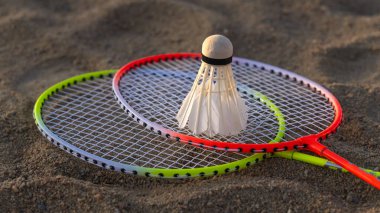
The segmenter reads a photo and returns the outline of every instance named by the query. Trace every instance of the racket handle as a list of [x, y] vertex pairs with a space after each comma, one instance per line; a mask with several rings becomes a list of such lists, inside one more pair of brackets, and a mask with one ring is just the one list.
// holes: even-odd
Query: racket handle
[[379, 190], [380, 190], [380, 180], [375, 177], [375, 176], [368, 173], [337, 154], [327, 149], [325, 149], [319, 154], [322, 156], [334, 162], [350, 172], [351, 173], [360, 178], [366, 182], [370, 184]]

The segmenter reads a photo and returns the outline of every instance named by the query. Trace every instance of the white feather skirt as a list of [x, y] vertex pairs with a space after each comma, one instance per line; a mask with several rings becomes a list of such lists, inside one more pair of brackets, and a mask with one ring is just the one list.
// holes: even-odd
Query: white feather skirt
[[179, 128], [184, 128], [187, 123], [190, 130], [196, 135], [204, 133], [211, 137], [217, 134], [226, 136], [238, 134], [238, 133], [246, 128], [248, 116], [246, 106], [244, 101], [240, 96], [236, 88], [236, 83], [233, 77], [231, 64], [220, 66], [209, 65], [203, 61], [199, 70], [191, 90], [185, 98], [179, 111], [176, 117], [179, 123]]

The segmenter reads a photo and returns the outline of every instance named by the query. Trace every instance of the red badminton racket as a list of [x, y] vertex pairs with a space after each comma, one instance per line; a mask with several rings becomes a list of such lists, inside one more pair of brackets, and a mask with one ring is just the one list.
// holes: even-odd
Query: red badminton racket
[[302, 150], [309, 150], [336, 163], [380, 190], [380, 181], [374, 176], [368, 173], [331, 151], [320, 142], [336, 131], [342, 120], [342, 108], [336, 97], [322, 86], [304, 77], [286, 70], [256, 61], [234, 57], [232, 63], [234, 75], [238, 88], [246, 88], [241, 94], [242, 98], [249, 102], [249, 95], [246, 91], [250, 89], [260, 92], [269, 98], [281, 111], [285, 117], [286, 125], [285, 135], [280, 143], [271, 143], [269, 135], [277, 134], [267, 127], [274, 125], [272, 119], [268, 118], [268, 113], [260, 112], [266, 107], [259, 104], [248, 104], [248, 110], [253, 110], [253, 116], [249, 117], [247, 129], [235, 136], [215, 136], [211, 138], [203, 134], [194, 137], [189, 129], [180, 129], [175, 118], [182, 101], [190, 90], [201, 62], [201, 55], [192, 53], [177, 53], [152, 56], [133, 61], [121, 68], [116, 74], [113, 80], [113, 90], [119, 103], [127, 114], [140, 124], [164, 137], [203, 148], [241, 152], [261, 153], [266, 152], [276, 152], [295, 149]]

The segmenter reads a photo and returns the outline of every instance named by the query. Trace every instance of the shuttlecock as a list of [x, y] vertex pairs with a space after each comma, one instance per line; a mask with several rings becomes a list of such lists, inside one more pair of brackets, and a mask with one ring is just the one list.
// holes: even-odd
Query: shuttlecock
[[227, 136], [237, 134], [246, 128], [248, 116], [246, 107], [244, 102], [237, 91], [236, 84], [234, 79], [231, 65], [233, 52], [233, 46], [229, 39], [221, 35], [213, 35], [206, 38], [202, 45], [202, 62], [191, 90], [185, 98], [179, 111], [176, 117], [179, 123], [179, 128], [184, 128], [188, 122], [189, 129], [196, 135], [204, 133], [211, 137], [217, 134]]

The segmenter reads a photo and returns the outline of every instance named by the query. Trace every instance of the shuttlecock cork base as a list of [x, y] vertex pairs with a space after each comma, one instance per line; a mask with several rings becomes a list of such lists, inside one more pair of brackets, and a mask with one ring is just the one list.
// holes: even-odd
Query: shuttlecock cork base
[[248, 116], [246, 106], [236, 89], [236, 83], [233, 77], [231, 62], [232, 62], [233, 48], [231, 41], [223, 35], [213, 35], [206, 38], [202, 45], [202, 62], [191, 90], [185, 98], [179, 111], [176, 117], [179, 123], [179, 127], [184, 128], [188, 123], [188, 127], [196, 135], [204, 133], [211, 137], [217, 134], [226, 136], [237, 134], [246, 128]]

